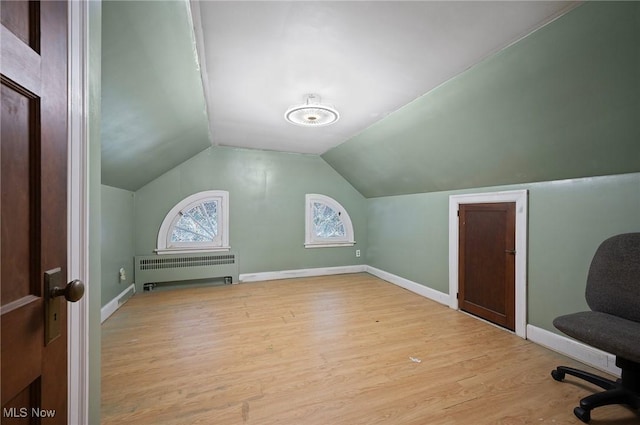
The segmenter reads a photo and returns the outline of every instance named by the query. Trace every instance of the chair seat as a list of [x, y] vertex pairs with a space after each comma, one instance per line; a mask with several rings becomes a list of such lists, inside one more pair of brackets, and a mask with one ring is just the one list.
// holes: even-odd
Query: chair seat
[[640, 322], [630, 321], [617, 316], [595, 311], [586, 311], [557, 317], [552, 324], [564, 333], [584, 343], [610, 353], [614, 355], [631, 361], [640, 363]]

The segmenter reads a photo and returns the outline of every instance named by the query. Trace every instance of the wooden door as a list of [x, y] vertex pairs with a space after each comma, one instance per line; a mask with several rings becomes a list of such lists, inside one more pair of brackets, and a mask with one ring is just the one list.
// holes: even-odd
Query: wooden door
[[459, 305], [461, 309], [509, 329], [515, 332], [515, 203], [488, 203], [484, 204], [461, 204], [459, 211]]
[[67, 3], [54, 1], [31, 2], [2, 0], [0, 5], [1, 27], [1, 149], [0, 153], [1, 173], [0, 183], [2, 196], [0, 205], [1, 251], [0, 317], [1, 325], [1, 381], [2, 423], [32, 423], [63, 424], [67, 423], [67, 348], [66, 303], [61, 296], [49, 305], [60, 308], [55, 317], [58, 322], [59, 336], [45, 343], [45, 301], [44, 272], [59, 268], [62, 286], [67, 280], [67, 99]]

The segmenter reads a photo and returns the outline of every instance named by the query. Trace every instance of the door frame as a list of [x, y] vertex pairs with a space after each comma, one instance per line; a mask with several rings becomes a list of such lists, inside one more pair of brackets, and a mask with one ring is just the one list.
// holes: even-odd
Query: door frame
[[455, 310], [459, 309], [457, 294], [458, 294], [459, 228], [458, 212], [460, 204], [515, 202], [516, 211], [515, 224], [515, 246], [516, 250], [515, 267], [515, 333], [519, 336], [526, 339], [527, 295], [527, 238], [528, 190], [515, 190], [511, 191], [450, 195], [449, 202], [449, 307]]
[[69, 278], [85, 281], [85, 296], [77, 303], [68, 303], [68, 319], [67, 323], [68, 337], [67, 349], [68, 383], [68, 423], [75, 424], [88, 423], [89, 389], [89, 360], [88, 356], [89, 338], [89, 299], [94, 288], [89, 282], [88, 231], [88, 73], [88, 2], [71, 0], [68, 3], [68, 171], [67, 185], [68, 195], [67, 231], [68, 271]]

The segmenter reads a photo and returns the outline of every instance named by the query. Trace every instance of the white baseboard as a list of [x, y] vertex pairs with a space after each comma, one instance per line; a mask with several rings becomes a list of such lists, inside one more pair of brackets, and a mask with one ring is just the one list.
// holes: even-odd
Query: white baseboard
[[527, 338], [533, 342], [586, 364], [595, 368], [619, 377], [621, 371], [615, 364], [615, 356], [611, 354], [581, 343], [577, 341], [532, 325], [527, 325]]
[[367, 266], [363, 265], [353, 265], [351, 266], [323, 267], [321, 268], [303, 269], [278, 271], [240, 274], [239, 279], [240, 282], [252, 282], [272, 280], [293, 278], [310, 277], [340, 274], [360, 273], [366, 271]]
[[440, 303], [448, 306], [450, 299], [449, 294], [444, 293], [412, 281], [374, 267], [366, 266], [366, 272], [415, 293]]
[[128, 292], [133, 291], [132, 294], [135, 294], [135, 284], [132, 283], [130, 286], [125, 289], [117, 296], [107, 304], [101, 308], [101, 324], [108, 318], [131, 297], [123, 298]]
[[[526, 325], [527, 339], [535, 343], [567, 356], [595, 368], [619, 377], [621, 372], [619, 368], [615, 365], [615, 356], [609, 353], [602, 351], [569, 338], [554, 333], [532, 325]], [[418, 294], [447, 306], [449, 306], [450, 299], [449, 295], [385, 271], [370, 266], [366, 266], [366, 272]]]
[[442, 304], [448, 305], [449, 301], [449, 295], [401, 277], [373, 267], [365, 265], [354, 265], [352, 266], [344, 266], [278, 271], [240, 274], [239, 277], [240, 282], [253, 282], [291, 278], [310, 277], [329, 275], [367, 272], [377, 277]]
[[[417, 294], [423, 296], [446, 306], [450, 305], [450, 298], [449, 294], [438, 291], [423, 285], [371, 266], [365, 265], [319, 268], [265, 272], [240, 274], [239, 278], [240, 282], [254, 282], [281, 279], [329, 275], [366, 272]], [[574, 340], [529, 324], [525, 327], [528, 340], [595, 368], [619, 377], [621, 371], [615, 364], [615, 357], [611, 354], [586, 345]], [[104, 311], [109, 305], [103, 307], [103, 318]]]

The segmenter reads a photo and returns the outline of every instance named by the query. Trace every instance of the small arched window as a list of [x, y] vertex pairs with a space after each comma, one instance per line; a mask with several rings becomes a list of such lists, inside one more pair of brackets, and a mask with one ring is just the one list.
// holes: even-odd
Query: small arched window
[[305, 232], [305, 247], [310, 248], [320, 247], [351, 246], [355, 245], [353, 226], [350, 218], [346, 210], [336, 201], [328, 196], [317, 194], [307, 194], [305, 213], [306, 217]]
[[230, 250], [229, 241], [229, 195], [227, 191], [210, 190], [197, 193], [185, 198], [170, 210], [163, 221], [158, 234], [156, 253], [160, 254], [181, 253], [197, 251], [226, 251]]

